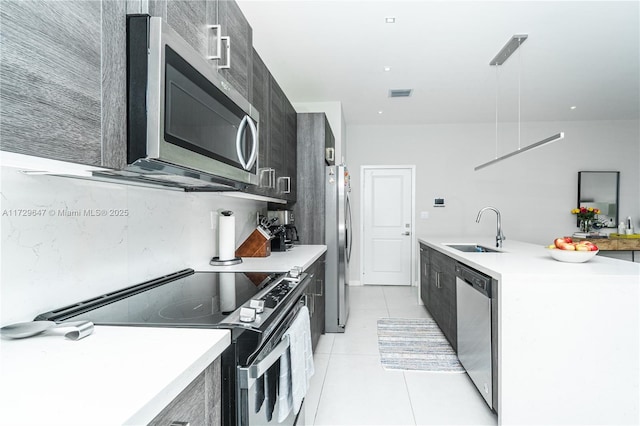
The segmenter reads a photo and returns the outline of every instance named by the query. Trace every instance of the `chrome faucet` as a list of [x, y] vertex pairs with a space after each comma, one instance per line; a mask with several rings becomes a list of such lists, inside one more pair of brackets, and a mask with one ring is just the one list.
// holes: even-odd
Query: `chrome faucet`
[[497, 215], [497, 228], [496, 243], [496, 247], [501, 248], [502, 246], [502, 241], [506, 239], [506, 238], [502, 232], [501, 221], [501, 214], [498, 209], [494, 207], [489, 206], [481, 209], [478, 214], [476, 219], [476, 223], [479, 223], [483, 212], [486, 210], [493, 210]]

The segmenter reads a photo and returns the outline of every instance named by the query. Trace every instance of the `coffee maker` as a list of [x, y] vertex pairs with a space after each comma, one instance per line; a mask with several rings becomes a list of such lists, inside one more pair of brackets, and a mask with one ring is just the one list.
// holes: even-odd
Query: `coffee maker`
[[271, 247], [272, 251], [285, 251], [293, 247], [293, 245], [299, 241], [297, 230], [294, 224], [294, 216], [292, 210], [269, 210], [267, 213], [267, 218], [271, 221], [276, 219], [271, 227], [275, 237], [271, 241]]

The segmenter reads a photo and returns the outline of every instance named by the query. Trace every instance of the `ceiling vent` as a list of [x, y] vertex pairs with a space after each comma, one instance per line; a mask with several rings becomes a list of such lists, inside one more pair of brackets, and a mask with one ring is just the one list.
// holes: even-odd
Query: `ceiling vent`
[[389, 91], [389, 97], [391, 98], [406, 97], [410, 97], [412, 93], [412, 89], [393, 89]]

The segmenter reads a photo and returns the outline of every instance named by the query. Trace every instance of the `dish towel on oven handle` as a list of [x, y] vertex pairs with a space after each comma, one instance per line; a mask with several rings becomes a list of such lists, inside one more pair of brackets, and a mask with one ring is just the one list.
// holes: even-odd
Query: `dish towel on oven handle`
[[[310, 380], [314, 373], [313, 353], [311, 337], [309, 311], [307, 307], [303, 305], [293, 322], [283, 337], [288, 336], [289, 340], [289, 348], [281, 358], [281, 365], [278, 403], [279, 401], [278, 421], [282, 422], [288, 416], [292, 409], [297, 414], [300, 410], [303, 399], [309, 387]], [[283, 371], [286, 362], [290, 375]]]

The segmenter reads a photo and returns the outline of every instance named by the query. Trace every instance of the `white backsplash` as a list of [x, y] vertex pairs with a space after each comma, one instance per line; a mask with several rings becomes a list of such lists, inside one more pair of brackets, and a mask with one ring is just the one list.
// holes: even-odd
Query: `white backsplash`
[[266, 202], [234, 198], [214, 193], [196, 193], [131, 186], [52, 176], [26, 175], [13, 168], [2, 167], [0, 193], [1, 233], [2, 237], [0, 275], [0, 324], [31, 320], [38, 314], [46, 311], [202, 263], [217, 254], [217, 230], [212, 228], [211, 212], [214, 212], [213, 226], [217, 228], [217, 212], [230, 209], [236, 216], [236, 241], [238, 246], [254, 229], [257, 212], [266, 213]]

